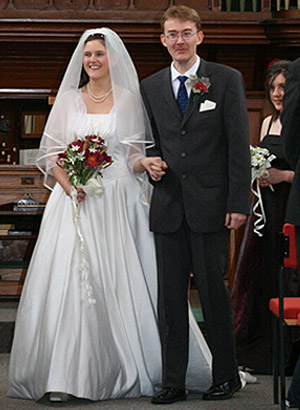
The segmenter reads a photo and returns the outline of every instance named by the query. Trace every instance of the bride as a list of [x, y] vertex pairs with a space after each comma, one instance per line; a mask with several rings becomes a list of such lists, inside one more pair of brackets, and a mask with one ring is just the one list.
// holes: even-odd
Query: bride
[[[45, 185], [49, 186], [49, 176], [53, 175], [57, 181], [46, 206], [38, 238], [28, 271], [19, 306], [10, 363], [8, 396], [37, 400], [50, 393], [50, 401], [66, 401], [70, 395], [93, 400], [126, 397], [152, 396], [159, 387], [161, 378], [161, 349], [157, 323], [156, 306], [157, 290], [154, 239], [148, 229], [148, 187], [145, 170], [154, 178], [162, 178], [165, 165], [161, 158], [145, 158], [145, 147], [153, 142], [141, 100], [137, 75], [133, 64], [120, 38], [111, 29], [103, 28], [87, 31], [82, 35], [64, 76], [54, 105], [49, 116], [41, 142], [38, 164], [45, 175]], [[83, 138], [88, 135], [99, 135], [105, 139], [113, 164], [102, 171], [102, 184], [93, 195], [85, 193], [85, 186], [74, 193], [79, 203], [79, 221], [73, 219], [74, 190], [64, 169], [57, 165], [57, 158], [76, 137]], [[190, 352], [187, 382], [187, 389], [204, 391], [211, 385], [211, 353], [191, 313], [190, 316]], [[87, 262], [89, 274], [83, 277], [82, 258]], [[46, 168], [40, 166], [45, 160]], [[80, 249], [81, 244], [84, 251], [83, 256]]]

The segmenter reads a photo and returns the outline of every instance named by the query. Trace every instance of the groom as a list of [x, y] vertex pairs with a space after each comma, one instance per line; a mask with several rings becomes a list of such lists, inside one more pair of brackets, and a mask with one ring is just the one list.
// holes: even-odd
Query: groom
[[203, 396], [204, 400], [228, 399], [241, 387], [235, 355], [231, 301], [223, 277], [227, 271], [228, 249], [230, 230], [239, 228], [245, 221], [249, 211], [250, 193], [250, 165], [248, 120], [242, 76], [238, 71], [222, 65], [206, 62], [197, 55], [197, 48], [203, 41], [200, 18], [196, 11], [184, 6], [174, 6], [167, 10], [162, 19], [161, 41], [173, 59], [172, 65], [142, 81], [141, 90], [151, 123], [156, 145], [148, 155], [163, 157], [162, 167], [155, 167], [156, 174], [150, 212], [150, 229], [155, 233], [159, 280], [159, 316], [163, 366], [163, 390], [152, 399], [152, 404], [167, 404], [186, 399], [185, 378], [188, 359], [189, 334], [187, 292], [191, 268], [199, 293], [206, 325], [208, 342], [213, 358], [213, 384]]

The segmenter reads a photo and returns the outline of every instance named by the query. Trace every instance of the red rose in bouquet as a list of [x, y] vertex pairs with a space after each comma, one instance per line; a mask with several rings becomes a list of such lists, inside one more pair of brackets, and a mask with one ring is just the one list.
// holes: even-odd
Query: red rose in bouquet
[[100, 136], [94, 135], [90, 135], [80, 139], [75, 136], [75, 140], [69, 144], [64, 152], [58, 155], [57, 164], [66, 170], [70, 181], [76, 191], [72, 193], [73, 215], [73, 219], [76, 229], [80, 246], [79, 260], [79, 271], [81, 275], [82, 285], [85, 299], [90, 303], [97, 303], [93, 296], [93, 289], [88, 280], [90, 273], [89, 263], [85, 256], [85, 247], [84, 238], [81, 231], [80, 222], [80, 204], [77, 199], [77, 188], [81, 188], [89, 195], [101, 195], [103, 191], [101, 180], [102, 175], [101, 170], [113, 163], [112, 158], [106, 153], [107, 147], [105, 142]]
[[59, 154], [57, 163], [66, 170], [69, 176], [69, 180], [76, 189], [79, 187], [84, 187], [90, 178], [98, 176], [102, 176], [101, 170], [113, 163], [112, 158], [106, 153], [107, 147], [105, 141], [100, 136], [94, 135], [87, 136], [82, 139], [75, 137], [75, 140], [67, 146], [67, 148], [63, 153]]

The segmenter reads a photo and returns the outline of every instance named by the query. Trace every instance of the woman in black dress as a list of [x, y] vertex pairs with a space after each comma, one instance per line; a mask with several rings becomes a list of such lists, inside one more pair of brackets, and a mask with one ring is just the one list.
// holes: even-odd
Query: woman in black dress
[[[280, 232], [284, 223], [287, 201], [291, 184], [294, 174], [284, 157], [281, 134], [281, 128], [280, 115], [283, 109], [284, 86], [290, 62], [282, 60], [272, 64], [268, 71], [266, 83], [268, 98], [274, 114], [265, 118], [262, 124], [261, 131], [260, 146], [267, 149], [277, 157], [273, 161], [268, 174], [260, 178], [259, 183], [261, 189], [266, 219], [266, 224], [262, 230], [263, 236], [259, 237], [252, 229], [256, 218], [252, 212], [247, 224], [239, 255], [232, 295], [234, 314], [235, 333], [237, 346], [237, 356], [239, 365], [252, 369], [257, 373], [266, 374], [272, 373], [272, 340], [271, 317], [268, 307], [269, 299], [278, 295], [279, 245], [278, 241]], [[298, 272], [290, 269], [286, 274], [286, 295], [292, 296], [299, 295], [299, 285]], [[289, 334], [287, 346], [291, 352], [292, 342], [297, 339], [297, 335]], [[273, 191], [269, 186], [273, 185]], [[254, 204], [257, 198], [253, 198]]]

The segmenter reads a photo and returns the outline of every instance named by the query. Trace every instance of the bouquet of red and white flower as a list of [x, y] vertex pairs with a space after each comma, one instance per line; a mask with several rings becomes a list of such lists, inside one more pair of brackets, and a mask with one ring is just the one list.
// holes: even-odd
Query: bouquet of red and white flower
[[112, 164], [113, 162], [112, 158], [107, 153], [107, 147], [105, 141], [99, 136], [95, 135], [91, 135], [80, 139], [75, 136], [75, 140], [67, 146], [67, 148], [63, 153], [59, 154], [57, 163], [66, 170], [69, 176], [69, 179], [75, 189], [80, 187], [84, 190], [88, 185], [88, 181], [92, 178], [102, 177], [101, 170]]
[[85, 244], [83, 235], [81, 231], [80, 222], [80, 205], [77, 199], [77, 189], [82, 188], [85, 193], [89, 195], [95, 195], [100, 196], [103, 191], [103, 187], [101, 179], [102, 175], [101, 170], [112, 164], [114, 160], [106, 153], [107, 147], [104, 140], [100, 137], [96, 135], [91, 135], [80, 139], [75, 136], [75, 140], [67, 146], [66, 150], [58, 156], [57, 164], [66, 170], [70, 181], [74, 188], [72, 194], [73, 214], [73, 218], [79, 242], [79, 270], [82, 284], [83, 298], [89, 303], [97, 303], [93, 296], [93, 287], [89, 282], [90, 270], [88, 261], [86, 258]]

